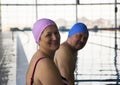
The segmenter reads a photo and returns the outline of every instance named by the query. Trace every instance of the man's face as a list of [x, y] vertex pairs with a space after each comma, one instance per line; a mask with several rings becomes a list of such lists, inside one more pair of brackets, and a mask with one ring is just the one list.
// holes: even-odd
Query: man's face
[[85, 45], [88, 39], [88, 37], [87, 33], [78, 33], [71, 36], [71, 42], [72, 46], [75, 50], [79, 50], [83, 48]]

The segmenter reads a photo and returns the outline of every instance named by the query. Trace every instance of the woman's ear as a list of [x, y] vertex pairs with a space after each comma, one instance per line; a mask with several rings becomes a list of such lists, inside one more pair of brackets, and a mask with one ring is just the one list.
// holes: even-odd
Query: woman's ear
[[37, 43], [37, 45], [40, 45], [40, 37], [39, 40]]

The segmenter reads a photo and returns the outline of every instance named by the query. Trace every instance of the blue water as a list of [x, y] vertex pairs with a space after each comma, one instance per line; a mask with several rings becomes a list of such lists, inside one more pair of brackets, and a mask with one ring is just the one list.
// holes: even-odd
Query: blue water
[[[90, 35], [88, 41], [86, 45], [83, 49], [78, 52], [78, 56], [77, 67], [75, 72], [76, 84], [81, 85], [116, 85], [120, 84], [120, 32], [117, 32], [117, 42], [118, 48], [119, 49], [115, 50], [115, 33], [111, 31], [102, 31], [98, 32], [90, 32]], [[35, 43], [31, 32], [29, 31], [30, 32], [25, 31], [27, 32], [19, 32], [20, 40], [21, 38], [22, 42], [28, 61], [29, 62], [32, 56], [37, 49], [37, 45]], [[60, 32], [61, 38], [61, 43], [65, 41], [67, 37], [68, 32]]]

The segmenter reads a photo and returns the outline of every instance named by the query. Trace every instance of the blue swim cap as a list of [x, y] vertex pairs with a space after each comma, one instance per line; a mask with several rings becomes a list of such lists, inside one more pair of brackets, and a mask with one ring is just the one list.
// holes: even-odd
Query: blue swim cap
[[69, 32], [68, 37], [70, 37], [75, 34], [83, 32], [81, 33], [87, 33], [89, 36], [88, 30], [86, 25], [82, 23], [77, 23], [73, 25]]

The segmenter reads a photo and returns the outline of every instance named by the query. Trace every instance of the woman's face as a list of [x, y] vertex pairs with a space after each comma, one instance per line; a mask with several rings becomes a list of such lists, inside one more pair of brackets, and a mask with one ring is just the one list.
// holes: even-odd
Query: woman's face
[[47, 27], [46, 27], [41, 36], [40, 40], [39, 41], [40, 47], [42, 47], [46, 50], [56, 51], [59, 47], [60, 45], [60, 35], [58, 29], [55, 25], [51, 25]]
[[71, 37], [71, 43], [73, 48], [77, 50], [78, 50], [82, 49], [85, 45], [88, 39], [88, 35], [85, 33], [78, 33], [72, 36]]

